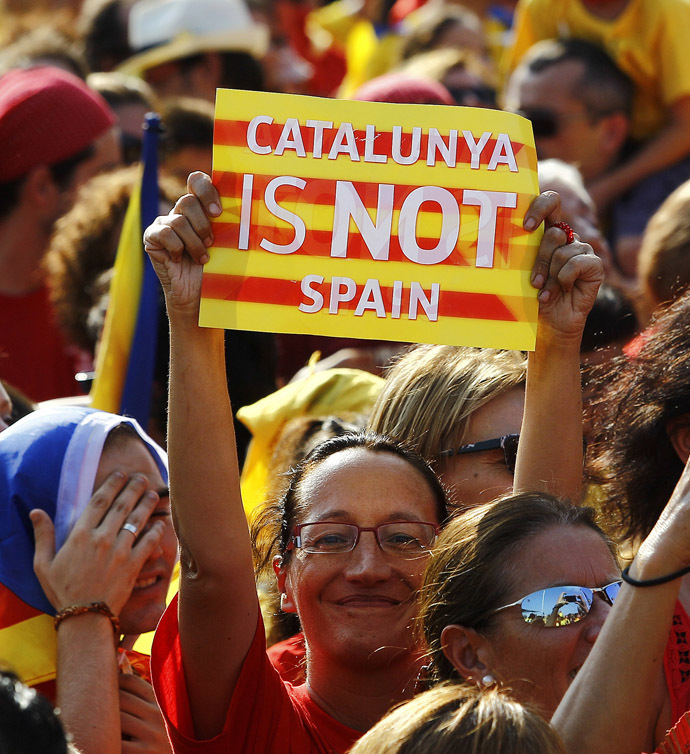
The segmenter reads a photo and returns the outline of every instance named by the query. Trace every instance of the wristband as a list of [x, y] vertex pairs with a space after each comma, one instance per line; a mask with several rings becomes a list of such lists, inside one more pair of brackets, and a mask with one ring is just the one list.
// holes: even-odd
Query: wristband
[[118, 618], [112, 612], [105, 602], [95, 602], [90, 604], [80, 605], [73, 605], [65, 608], [59, 612], [54, 617], [54, 626], [56, 631], [62, 621], [67, 618], [88, 613], [99, 613], [108, 617], [112, 624], [117, 643], [120, 637], [120, 627]]
[[630, 566], [626, 566], [621, 573], [621, 577], [623, 581], [632, 586], [639, 587], [652, 587], [668, 583], [689, 573], [690, 573], [690, 566], [685, 567], [667, 575], [647, 580], [637, 580], [629, 575], [629, 570]]

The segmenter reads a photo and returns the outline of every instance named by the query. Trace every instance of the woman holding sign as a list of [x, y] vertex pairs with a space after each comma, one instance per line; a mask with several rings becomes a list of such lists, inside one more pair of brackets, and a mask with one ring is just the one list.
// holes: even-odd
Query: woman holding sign
[[[239, 491], [239, 471], [233, 443], [232, 416], [226, 388], [222, 331], [197, 327], [202, 271], [213, 239], [209, 217], [220, 214], [220, 198], [208, 177], [195, 172], [188, 181], [189, 194], [179, 200], [172, 212], [146, 229], [145, 244], [165, 291], [171, 334], [169, 445], [171, 495], [181, 551], [180, 603], [172, 605], [160, 623], [154, 644], [152, 665], [157, 693], [175, 752], [343, 752], [395, 703], [415, 695], [421, 658], [410, 626], [416, 611], [415, 599], [428, 553], [446, 513], [442, 490], [426, 465], [395, 444], [375, 436], [349, 436], [319, 446], [296, 473], [285, 497], [281, 553], [274, 562], [284, 609], [298, 612], [307, 643], [307, 683], [297, 687], [284, 683], [266, 660], [264, 634], [253, 575], [251, 545]], [[567, 245], [564, 230], [548, 229], [541, 244], [533, 278], [554, 332], [570, 343], [593, 301], [601, 278], [601, 264], [589, 247], [576, 241]], [[558, 217], [558, 197], [553, 194], [535, 198], [524, 222], [530, 231], [546, 219]], [[547, 408], [528, 402], [528, 410], [539, 416]]]

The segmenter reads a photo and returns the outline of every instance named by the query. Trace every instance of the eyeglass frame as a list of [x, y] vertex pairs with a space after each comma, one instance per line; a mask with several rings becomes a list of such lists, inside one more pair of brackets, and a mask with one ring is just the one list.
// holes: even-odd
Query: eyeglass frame
[[[605, 591], [616, 584], [620, 587], [623, 583], [622, 579], [617, 579], [601, 587], [586, 587], [578, 585], [555, 585], [551, 587], [545, 587], [531, 592], [515, 601], [492, 610], [488, 615], [493, 615], [508, 608], [518, 606], [522, 607], [522, 603], [529, 598], [549, 589], [570, 589], [585, 590], [592, 593], [592, 602], [584, 616], [572, 621], [572, 623], [579, 622], [590, 613], [594, 602], [594, 595], [598, 594], [609, 606], [613, 606], [615, 598], [611, 599]], [[559, 628], [564, 626], [552, 625], [547, 625], [543, 617], [539, 619], [546, 628]], [[522, 610], [522, 615], [523, 621], [529, 625], [529, 623], [524, 616], [524, 610]]]
[[520, 435], [519, 433], [510, 433], [499, 437], [460, 446], [456, 449], [447, 449], [440, 451], [439, 457], [452, 457], [456, 455], [461, 455], [499, 449], [503, 451], [504, 460], [506, 467], [512, 475], [515, 471], [515, 463], [512, 464], [512, 468], [506, 453], [506, 443], [517, 437], [515, 448], [515, 462], [517, 459], [517, 452]]
[[[446, 449], [439, 452], [439, 457], [453, 457], [453, 456], [498, 449], [502, 450], [506, 467], [511, 474], [515, 474], [515, 468], [519, 443], [520, 433], [510, 433], [499, 437], [464, 445], [456, 449]], [[515, 460], [511, 467], [506, 451], [506, 442], [514, 438], [517, 438], [515, 450]], [[583, 449], [583, 465], [584, 463], [587, 447], [587, 440], [584, 436], [582, 441]]]
[[[429, 526], [433, 528], [434, 535], [429, 547], [425, 552], [429, 552], [441, 531], [441, 525], [433, 522], [410, 520], [399, 520], [395, 521], [386, 521], [374, 527], [361, 527], [354, 523], [343, 521], [314, 521], [297, 524], [293, 527], [292, 534], [285, 549], [285, 553], [295, 549], [300, 549], [309, 554], [322, 554], [339, 555], [353, 552], [359, 542], [361, 533], [369, 531], [374, 534], [376, 542], [380, 550], [385, 554], [394, 554], [384, 549], [379, 538], [378, 530], [383, 526], [399, 524], [412, 524]], [[301, 529], [314, 524], [334, 524], [345, 526], [353, 527], [357, 529], [357, 533], [352, 546], [349, 550], [313, 552], [305, 549], [299, 540], [301, 539], [300, 535]]]

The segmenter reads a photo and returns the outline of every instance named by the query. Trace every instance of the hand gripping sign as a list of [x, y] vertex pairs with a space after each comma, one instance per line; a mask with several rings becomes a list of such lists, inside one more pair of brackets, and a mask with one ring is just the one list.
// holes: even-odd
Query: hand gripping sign
[[214, 221], [215, 242], [204, 272], [200, 318], [202, 326], [529, 350], [534, 349], [538, 303], [529, 279], [541, 233], [525, 233], [522, 219], [538, 188], [534, 143], [530, 123], [517, 115], [485, 109], [423, 105], [397, 105], [231, 90], [217, 91], [213, 180], [222, 197], [223, 214]]

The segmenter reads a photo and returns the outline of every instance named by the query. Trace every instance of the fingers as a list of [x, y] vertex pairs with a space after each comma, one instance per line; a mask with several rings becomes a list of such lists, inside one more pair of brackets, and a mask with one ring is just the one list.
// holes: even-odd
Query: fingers
[[560, 228], [550, 227], [545, 232], [539, 247], [535, 261], [532, 269], [531, 282], [534, 287], [541, 290], [545, 285], [549, 277], [553, 257], [556, 249], [565, 246], [568, 240], [566, 232]]
[[557, 247], [553, 252], [546, 281], [539, 295], [539, 302], [547, 303], [561, 293], [569, 293], [574, 287], [577, 281], [596, 283], [601, 281], [603, 277], [603, 265], [601, 261], [593, 252], [590, 246], [575, 239], [573, 243]]
[[42, 510], [36, 509], [30, 512], [30, 519], [33, 527], [35, 542], [34, 569], [40, 579], [53, 559], [55, 554], [55, 533], [52, 521], [46, 512]]
[[213, 244], [213, 235], [209, 217], [216, 217], [221, 214], [221, 199], [209, 176], [200, 172], [194, 172], [189, 177], [187, 183], [189, 193], [180, 198], [167, 216], [157, 218], [152, 225], [147, 228], [144, 234], [145, 249], [154, 261], [164, 263], [168, 257], [177, 263], [186, 251], [196, 263], [205, 264], [209, 259], [207, 248]]
[[187, 181], [187, 188], [190, 193], [195, 195], [199, 200], [207, 213], [211, 216], [218, 216], [221, 212], [221, 202], [219, 194], [212, 182], [210, 176], [200, 171], [197, 171], [190, 174]]
[[525, 215], [523, 222], [523, 227], [530, 232], [534, 230], [543, 222], [551, 223], [560, 220], [560, 197], [555, 191], [545, 191], [538, 195], [531, 203]]
[[127, 477], [122, 471], [116, 471], [107, 477], [103, 483], [92, 495], [82, 514], [74, 527], [73, 532], [90, 531], [100, 524], [110, 508], [113, 501], [127, 483]]
[[144, 679], [132, 673], [121, 673], [118, 677], [118, 682], [120, 690], [120, 709], [129, 713], [141, 717], [143, 712], [147, 709], [145, 705], [155, 705], [156, 702], [152, 686]]

